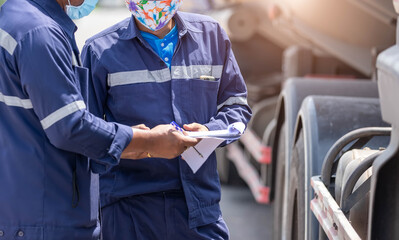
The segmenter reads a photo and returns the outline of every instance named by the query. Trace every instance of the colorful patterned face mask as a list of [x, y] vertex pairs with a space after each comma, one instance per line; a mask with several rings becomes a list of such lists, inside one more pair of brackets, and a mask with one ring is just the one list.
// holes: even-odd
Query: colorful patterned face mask
[[140, 21], [144, 26], [153, 31], [156, 31], [162, 28], [170, 21], [177, 11], [184, 0], [125, 0], [126, 4], [128, 8], [136, 19]]

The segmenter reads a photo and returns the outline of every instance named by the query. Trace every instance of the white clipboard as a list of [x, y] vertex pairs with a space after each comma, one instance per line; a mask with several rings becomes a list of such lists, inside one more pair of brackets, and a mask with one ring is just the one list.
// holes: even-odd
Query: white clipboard
[[195, 174], [205, 162], [212, 153], [223, 141], [228, 140], [235, 140], [239, 138], [243, 133], [245, 129], [245, 124], [241, 122], [237, 122], [228, 126], [228, 128], [224, 130], [209, 131], [195, 132], [187, 132], [188, 136], [195, 138], [200, 138], [202, 139], [196, 146], [188, 148], [182, 155], [183, 158]]

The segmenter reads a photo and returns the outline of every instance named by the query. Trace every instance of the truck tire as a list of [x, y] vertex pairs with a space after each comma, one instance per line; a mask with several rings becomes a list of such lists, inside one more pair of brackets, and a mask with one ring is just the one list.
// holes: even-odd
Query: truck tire
[[305, 194], [304, 165], [305, 158], [304, 149], [304, 135], [302, 131], [298, 134], [298, 138], [294, 145], [291, 157], [290, 170], [290, 176], [288, 188], [288, 203], [287, 216], [283, 216], [287, 218], [287, 226], [284, 226], [283, 230], [285, 233], [286, 239], [291, 240], [304, 240], [305, 222], [305, 210], [301, 207], [305, 205], [304, 192]]
[[282, 214], [284, 195], [285, 173], [285, 139], [286, 141], [285, 132], [286, 132], [285, 127], [286, 125], [284, 121], [281, 127], [278, 142], [279, 142], [278, 147], [276, 167], [276, 174], [274, 195], [273, 206], [273, 240], [281, 240], [282, 224]]
[[[382, 120], [380, 114], [380, 109], [378, 99], [374, 98], [352, 98], [337, 96], [309, 96], [303, 100], [301, 108], [298, 115], [295, 133], [292, 139], [292, 150], [289, 159], [289, 164], [286, 179], [288, 181], [286, 194], [283, 220], [286, 231], [285, 239], [299, 239], [314, 240], [319, 238], [319, 223], [310, 208], [310, 202], [314, 195], [310, 182], [311, 176], [320, 175], [325, 157], [331, 147], [339, 139], [348, 132], [358, 128], [373, 126], [387, 126]], [[368, 142], [365, 147], [375, 148], [386, 145], [389, 140], [386, 138], [375, 138]]]

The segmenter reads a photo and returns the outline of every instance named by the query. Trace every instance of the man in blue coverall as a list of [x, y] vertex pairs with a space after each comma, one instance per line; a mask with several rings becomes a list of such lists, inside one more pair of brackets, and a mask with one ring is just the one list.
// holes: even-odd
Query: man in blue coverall
[[[217, 22], [209, 17], [190, 13], [176, 12], [182, 0], [165, 0], [159, 1], [127, 0], [126, 2], [133, 16], [111, 27], [88, 40], [82, 52], [84, 65], [90, 69], [89, 94], [90, 111], [99, 116], [105, 115], [107, 120], [132, 125], [143, 123], [150, 128], [163, 123], [175, 122], [189, 131], [226, 129], [228, 125], [234, 122], [248, 123], [251, 113], [246, 98], [247, 94], [246, 87], [232, 51], [229, 39]], [[121, 160], [120, 165], [113, 167], [108, 173], [100, 175], [100, 186], [104, 240], [141, 239], [145, 240], [228, 239], [228, 230], [222, 217], [219, 205], [221, 190], [216, 165], [216, 158], [214, 152], [199, 170], [194, 174], [184, 160], [180, 157], [168, 160], [152, 157], [134, 161]]]
[[[174, 130], [170, 125], [158, 126], [150, 131], [131, 128], [122, 124], [110, 123], [94, 116], [86, 110], [88, 70], [80, 66], [79, 53], [75, 41], [74, 34], [76, 27], [71, 19], [87, 15], [95, 6], [97, 0], [71, 0], [69, 4], [67, 0], [8, 0], [0, 9], [0, 187], [0, 239], [64, 240], [77, 240], [98, 239], [100, 231], [98, 223], [99, 195], [98, 175], [91, 171], [102, 172], [118, 164], [120, 157], [134, 158], [144, 152], [154, 156], [169, 158], [177, 157], [187, 146], [192, 146], [198, 142]], [[98, 160], [90, 163], [85, 156]]]

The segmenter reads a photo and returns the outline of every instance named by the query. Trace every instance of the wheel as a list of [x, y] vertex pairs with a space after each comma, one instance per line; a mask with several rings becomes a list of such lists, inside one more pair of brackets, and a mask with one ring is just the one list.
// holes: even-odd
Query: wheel
[[304, 164], [305, 159], [304, 150], [304, 136], [302, 131], [301, 131], [295, 144], [292, 152], [290, 166], [290, 175], [288, 189], [288, 197], [286, 221], [286, 225], [283, 230], [287, 239], [298, 240], [304, 240], [305, 234], [305, 211], [303, 206], [305, 206], [305, 185]]
[[282, 215], [284, 195], [285, 175], [285, 138], [286, 140], [285, 134], [286, 130], [285, 129], [286, 124], [283, 123], [279, 132], [278, 147], [275, 178], [275, 184], [273, 205], [273, 240], [281, 240], [282, 224]]

